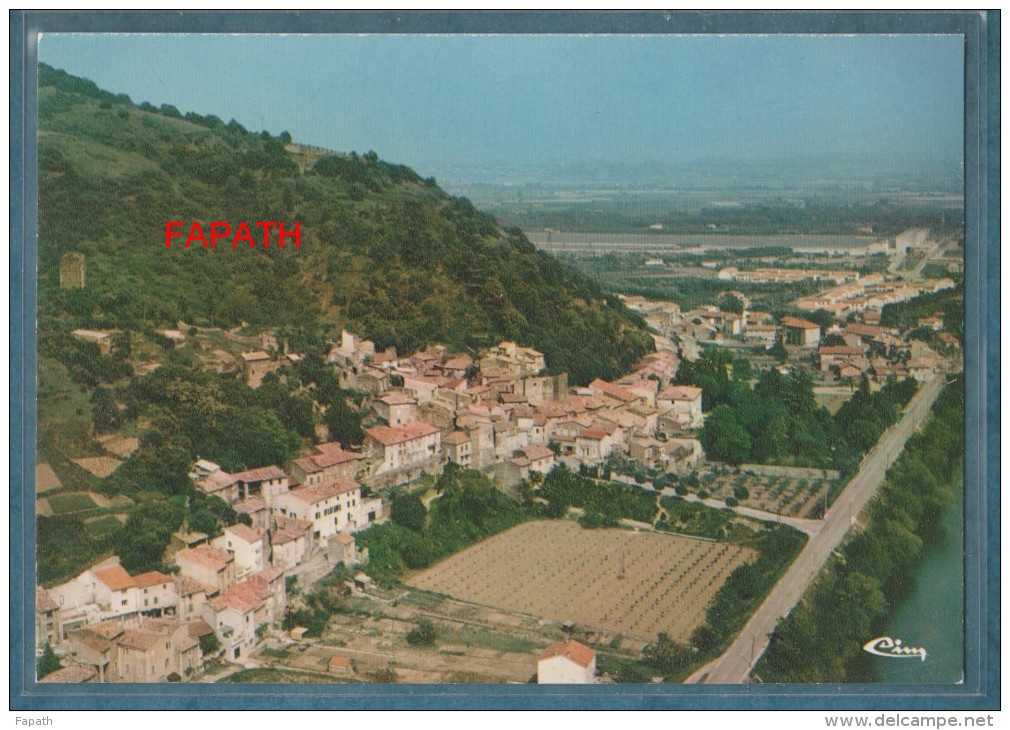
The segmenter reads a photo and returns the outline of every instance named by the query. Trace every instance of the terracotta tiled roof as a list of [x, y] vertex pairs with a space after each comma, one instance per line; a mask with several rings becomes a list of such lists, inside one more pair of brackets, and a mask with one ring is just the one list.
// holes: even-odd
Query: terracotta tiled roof
[[693, 386], [685, 385], [680, 385], [676, 386], [671, 386], [663, 390], [657, 397], [660, 400], [665, 400], [692, 401], [698, 398], [702, 393], [702, 389]]
[[352, 665], [349, 658], [335, 655], [329, 661], [329, 666], [333, 667], [348, 668]]
[[117, 621], [109, 620], [89, 627], [89, 631], [108, 640], [114, 638], [122, 633], [123, 628]]
[[252, 543], [263, 539], [265, 532], [260, 528], [253, 528], [240, 523], [227, 527], [223, 530], [233, 535], [237, 538], [247, 542]]
[[140, 630], [128, 630], [119, 638], [118, 642], [121, 646], [146, 651], [165, 638], [163, 634]]
[[188, 577], [182, 577], [177, 584], [177, 589], [180, 596], [187, 596], [202, 592], [207, 593], [212, 593], [217, 590], [204, 585], [200, 582]]
[[468, 436], [463, 431], [455, 431], [450, 434], [442, 438], [442, 444], [457, 445], [469, 442]]
[[634, 400], [639, 396], [611, 383], [609, 383], [600, 379], [596, 379], [589, 384], [589, 388], [600, 391], [607, 396], [619, 400], [627, 402]]
[[273, 582], [285, 572], [283, 568], [273, 567], [269, 567], [259, 572], [253, 577], [264, 581], [268, 584]]
[[819, 348], [819, 353], [823, 355], [843, 355], [845, 356], [858, 355], [863, 353], [863, 348], [844, 345], [838, 345], [836, 346], [823, 346]]
[[41, 683], [82, 683], [94, 678], [98, 672], [94, 667], [82, 665], [71, 665], [57, 670], [45, 676], [38, 681]]
[[355, 490], [360, 489], [360, 485], [352, 478], [341, 478], [332, 482], [298, 488], [288, 492], [291, 496], [307, 504], [313, 504], [329, 498]]
[[561, 656], [566, 658], [584, 667], [588, 667], [594, 660], [596, 656], [596, 652], [590, 648], [583, 645], [571, 639], [570, 641], [553, 645], [545, 649], [540, 656], [541, 661]]
[[187, 623], [189, 634], [192, 638], [198, 638], [205, 635], [214, 634], [213, 630], [202, 618], [192, 620]]
[[882, 327], [856, 323], [850, 323], [844, 328], [843, 333], [859, 336], [876, 337], [887, 333], [886, 329]]
[[199, 486], [206, 492], [213, 492], [227, 487], [236, 483], [237, 477], [219, 469], [198, 480]]
[[47, 591], [41, 586], [36, 586], [36, 610], [40, 612], [56, 610], [59, 606], [49, 595]]
[[180, 560], [202, 566], [212, 568], [218, 572], [225, 570], [228, 563], [232, 562], [233, 558], [225, 552], [207, 545], [202, 545], [194, 548], [187, 548], [176, 553], [176, 561], [179, 562]]
[[242, 353], [241, 356], [246, 362], [260, 361], [265, 360], [269, 360], [269, 356], [266, 352], [260, 351], [256, 351], [252, 352]]
[[427, 423], [419, 422], [404, 425], [399, 427], [377, 426], [366, 430], [367, 435], [385, 446], [389, 446], [404, 442], [429, 436], [438, 433], [440, 429]]
[[237, 502], [232, 506], [236, 512], [242, 514], [242, 513], [249, 514], [266, 509], [266, 505], [264, 501], [256, 497], [250, 497], [246, 499]]
[[172, 582], [172, 578], [158, 571], [149, 571], [134, 577], [134, 582], [136, 586], [142, 588], [165, 584]]
[[341, 463], [357, 460], [363, 458], [361, 454], [353, 451], [344, 450], [339, 442], [331, 442], [315, 446], [313, 452], [308, 458], [321, 468], [326, 468]]
[[107, 568], [94, 571], [95, 576], [111, 590], [121, 590], [135, 586], [134, 580], [121, 565], [117, 565]]
[[795, 317], [788, 316], [781, 319], [781, 325], [792, 328], [809, 329], [820, 329], [819, 325], [815, 323]]
[[244, 471], [233, 475], [235, 480], [245, 483], [250, 483], [263, 481], [283, 478], [287, 476], [283, 470], [276, 466], [270, 466]]
[[447, 360], [443, 366], [446, 369], [465, 369], [473, 364], [472, 359], [466, 355], [457, 355]]
[[553, 452], [548, 447], [537, 444], [531, 444], [522, 450], [531, 461], [535, 461], [554, 456]]
[[288, 543], [305, 537], [305, 531], [291, 528], [281, 528], [271, 531], [271, 544], [276, 545], [283, 545]]
[[605, 432], [596, 430], [588, 429], [584, 429], [579, 432], [579, 436], [582, 438], [587, 438], [593, 440], [600, 440], [605, 439], [607, 435]]
[[412, 405], [416, 404], [416, 400], [399, 392], [392, 392], [381, 395], [377, 400], [381, 401], [386, 404], [391, 406], [400, 405]]
[[230, 607], [243, 613], [254, 610], [263, 604], [266, 591], [260, 586], [251, 581], [247, 581], [234, 585], [223, 593], [218, 598], [211, 601], [212, 606], [216, 609]]

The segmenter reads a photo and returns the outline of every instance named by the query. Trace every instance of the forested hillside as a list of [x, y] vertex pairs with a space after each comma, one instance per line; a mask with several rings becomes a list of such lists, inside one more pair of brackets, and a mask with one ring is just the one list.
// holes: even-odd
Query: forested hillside
[[[504, 231], [464, 198], [453, 198], [407, 167], [382, 162], [374, 152], [341, 154], [293, 145], [288, 134], [251, 133], [236, 121], [182, 112], [170, 105], [135, 104], [126, 96], [103, 91], [88, 81], [39, 65], [39, 310], [42, 329], [79, 327], [132, 329], [187, 324], [232, 327], [244, 322], [338, 336], [341, 326], [403, 353], [436, 341], [470, 351], [508, 338], [544, 351], [550, 369], [568, 371], [574, 384], [618, 376], [653, 346], [639, 319], [594, 282], [535, 249], [518, 230]], [[234, 231], [239, 222], [274, 221], [301, 225], [301, 248], [197, 247], [165, 246], [166, 221], [227, 221]], [[76, 251], [86, 256], [87, 287], [75, 290], [59, 289], [59, 260], [64, 253]]]

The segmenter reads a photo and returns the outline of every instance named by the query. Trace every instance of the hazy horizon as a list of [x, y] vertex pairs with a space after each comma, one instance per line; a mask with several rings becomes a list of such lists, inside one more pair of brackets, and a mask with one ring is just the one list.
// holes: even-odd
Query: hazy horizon
[[289, 132], [296, 142], [344, 151], [376, 151], [383, 159], [408, 165], [423, 175], [493, 181], [504, 170], [583, 169], [587, 167], [686, 169], [711, 162], [750, 168], [865, 170], [870, 175], [897, 165], [944, 176], [957, 168], [963, 156], [963, 38], [951, 35], [765, 36], [343, 35], [45, 34], [39, 42], [39, 60], [141, 102], [173, 104], [182, 111], [235, 119], [252, 131]]

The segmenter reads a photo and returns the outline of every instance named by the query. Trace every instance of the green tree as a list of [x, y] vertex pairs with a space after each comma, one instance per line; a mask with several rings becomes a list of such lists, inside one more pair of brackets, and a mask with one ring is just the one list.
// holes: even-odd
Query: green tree
[[47, 643], [42, 654], [37, 663], [37, 679], [40, 679], [62, 668], [62, 664], [57, 656], [48, 642]]
[[188, 523], [190, 530], [203, 533], [212, 536], [216, 535], [218, 531], [216, 518], [210, 511], [204, 508], [199, 510], [193, 514]]
[[216, 653], [220, 648], [220, 643], [217, 637], [213, 632], [200, 636], [199, 643], [202, 656], [207, 656]]
[[648, 665], [661, 672], [673, 672], [685, 666], [690, 659], [691, 653], [687, 647], [677, 643], [665, 632], [660, 632], [655, 643], [647, 645], [643, 651], [645, 661]]
[[691, 643], [697, 648], [699, 652], [706, 652], [714, 648], [718, 645], [719, 637], [713, 629], [707, 623], [699, 626], [692, 632], [691, 639]]
[[743, 301], [733, 294], [727, 292], [720, 296], [717, 302], [719, 309], [725, 312], [738, 314], [742, 314], [744, 310]]
[[163, 556], [172, 535], [181, 525], [184, 509], [173, 502], [149, 502], [138, 504], [129, 514], [126, 522], [113, 538], [114, 547], [123, 567], [132, 574], [161, 569]]
[[427, 517], [427, 509], [419, 497], [412, 495], [404, 495], [394, 499], [391, 506], [390, 517], [393, 522], [415, 531], [420, 531], [424, 528]]
[[436, 628], [430, 620], [422, 619], [415, 628], [410, 631], [406, 636], [406, 641], [413, 646], [417, 646], [430, 647], [436, 645], [438, 638], [438, 633]]
[[712, 411], [706, 419], [702, 430], [701, 439], [707, 455], [714, 460], [721, 461], [736, 465], [744, 462], [749, 458], [751, 446], [751, 437], [738, 421], [735, 411], [729, 406], [721, 405]]
[[772, 347], [767, 350], [769, 354], [781, 362], [785, 362], [788, 358], [788, 352], [781, 339], [776, 339], [776, 341]]
[[107, 432], [116, 429], [120, 422], [120, 413], [117, 401], [108, 388], [98, 387], [93, 392], [90, 399], [92, 406], [92, 420], [98, 432]]
[[326, 410], [323, 417], [324, 423], [327, 427], [331, 440], [339, 441], [346, 446], [361, 444], [364, 438], [364, 433], [361, 427], [361, 414], [351, 410], [344, 397], [338, 397]]

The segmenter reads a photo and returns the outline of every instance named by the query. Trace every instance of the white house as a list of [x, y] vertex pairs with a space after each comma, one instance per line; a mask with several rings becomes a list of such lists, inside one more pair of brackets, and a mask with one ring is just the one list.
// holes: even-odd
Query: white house
[[355, 476], [363, 458], [360, 453], [343, 449], [339, 441], [315, 445], [309, 454], [286, 464], [286, 468], [293, 478], [302, 486], [306, 486], [331, 481], [338, 478]]
[[271, 546], [271, 563], [273, 567], [291, 568], [298, 564], [302, 559], [309, 547], [309, 538], [305, 531], [291, 527], [273, 529], [270, 534]]
[[378, 415], [384, 419], [391, 426], [399, 426], [417, 421], [419, 416], [418, 404], [416, 399], [408, 396], [401, 392], [387, 392], [375, 399], [373, 407]]
[[555, 457], [554, 452], [550, 449], [544, 446], [536, 444], [531, 444], [522, 449], [522, 454], [529, 462], [529, 471], [535, 471], [546, 474], [552, 470], [555, 464]]
[[71, 629], [95, 624], [107, 619], [126, 616], [143, 612], [160, 614], [167, 609], [174, 610], [178, 602], [178, 595], [172, 578], [157, 571], [152, 571], [131, 577], [123, 567], [116, 563], [87, 570], [72, 581], [51, 589], [50, 596], [60, 609], [64, 633]]
[[465, 467], [469, 467], [472, 462], [472, 445], [470, 439], [464, 431], [454, 431], [442, 439], [441, 443], [444, 457], [448, 461], [453, 462]]
[[703, 425], [702, 398], [702, 389], [693, 386], [682, 385], [665, 388], [657, 397], [657, 405], [663, 412], [668, 414], [672, 411], [673, 418], [680, 426], [688, 428], [699, 428]]
[[371, 468], [371, 475], [375, 475], [423, 467], [427, 463], [440, 457], [441, 431], [437, 427], [421, 422], [403, 424], [398, 427], [378, 426], [366, 430], [365, 447], [373, 458], [379, 461]]
[[220, 591], [226, 590], [236, 582], [236, 572], [234, 556], [222, 550], [208, 545], [200, 545], [193, 548], [186, 548], [176, 553], [174, 558], [180, 569], [180, 575], [194, 579], [213, 589]]
[[236, 579], [243, 580], [247, 575], [261, 571], [267, 566], [266, 551], [267, 553], [266, 531], [261, 528], [248, 526], [239, 523], [225, 528], [222, 535], [211, 542], [213, 546], [233, 556], [235, 565]]
[[248, 652], [257, 642], [256, 630], [261, 626], [268, 625], [274, 621], [267, 599], [267, 592], [259, 581], [249, 580], [242, 583], [234, 585], [217, 597], [210, 600], [204, 605], [203, 618], [216, 634], [228, 659], [236, 659], [241, 657], [243, 651]]
[[269, 507], [274, 497], [289, 490], [290, 485], [288, 475], [277, 466], [272, 465], [240, 472], [232, 475], [237, 484], [239, 494], [241, 499], [247, 499], [252, 496], [259, 496]]
[[539, 684], [595, 684], [596, 664], [596, 652], [572, 639], [567, 642], [552, 645], [542, 652], [538, 661], [537, 679]]
[[363, 527], [368, 523], [367, 515], [361, 514], [366, 507], [362, 502], [359, 485], [354, 479], [344, 478], [328, 483], [297, 488], [279, 496], [272, 508], [274, 514], [312, 522], [313, 540], [324, 540], [334, 534]]
[[785, 343], [806, 348], [814, 348], [818, 346], [820, 341], [820, 326], [812, 322], [794, 317], [787, 316], [782, 318], [781, 323], [785, 331]]

